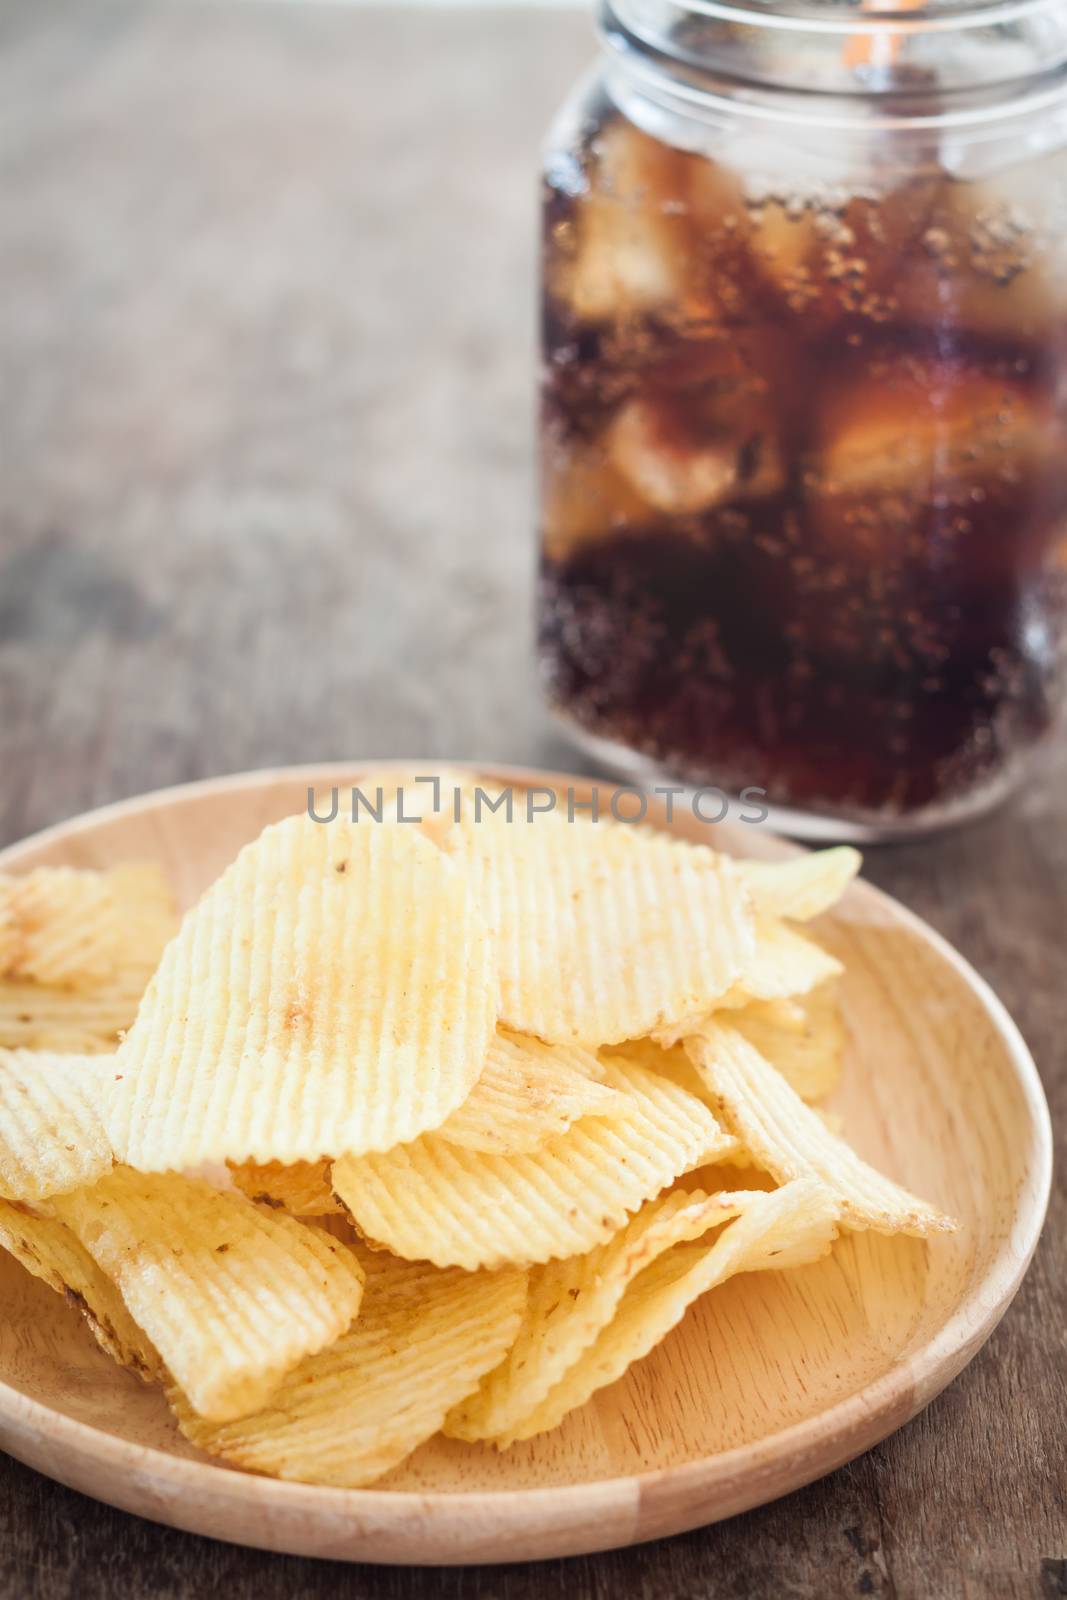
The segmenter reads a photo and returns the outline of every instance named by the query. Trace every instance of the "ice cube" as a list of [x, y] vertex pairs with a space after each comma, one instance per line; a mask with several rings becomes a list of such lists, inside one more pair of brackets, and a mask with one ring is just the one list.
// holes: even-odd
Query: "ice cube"
[[635, 492], [652, 507], [666, 515], [685, 516], [703, 512], [730, 501], [773, 492], [781, 482], [782, 470], [778, 448], [768, 434], [732, 431], [704, 432], [696, 414], [683, 415], [677, 406], [638, 397], [621, 406], [608, 430], [608, 446], [612, 463]]
[[822, 242], [816, 213], [811, 206], [772, 199], [753, 208], [750, 247], [759, 271], [778, 289], [792, 310], [804, 311], [820, 293], [818, 269], [822, 254]]
[[542, 533], [544, 553], [555, 559], [562, 559], [581, 543], [609, 537], [631, 526], [646, 526], [650, 519], [649, 508], [609, 458], [604, 444], [572, 439], [565, 441], [548, 437], [542, 468]]
[[685, 304], [691, 281], [691, 241], [688, 228], [683, 157], [620, 119], [603, 128], [592, 145], [589, 191], [576, 201], [576, 236], [574, 252], [561, 274], [563, 294], [580, 320], [603, 321]]
[[618, 412], [609, 430], [609, 447], [613, 463], [625, 479], [646, 502], [664, 514], [685, 515], [703, 511], [728, 499], [737, 482], [737, 448], [729, 439], [695, 447], [679, 444], [672, 434], [666, 416], [650, 402], [638, 398], [625, 404]]
[[916, 249], [909, 254], [894, 288], [901, 313], [915, 322], [976, 333], [989, 338], [1029, 341], [1046, 339], [1067, 310], [1067, 158], [1062, 153], [980, 182], [945, 181], [926, 220]]
[[1063, 426], [1049, 398], [1029, 390], [1009, 376], [967, 364], [895, 356], [871, 360], [865, 372], [843, 383], [823, 401], [814, 426], [816, 445], [806, 477], [806, 494], [816, 525], [840, 553], [891, 560], [932, 525], [948, 540], [967, 533], [979, 514], [987, 524], [996, 507], [1003, 507], [1005, 548], [1010, 551], [1015, 533], [1011, 517], [1043, 517], [1062, 497]]
[[873, 362], [867, 377], [836, 392], [824, 407], [818, 423], [820, 446], [815, 469], [821, 494], [832, 496], [906, 495], [922, 500], [938, 489], [1013, 480], [1047, 456], [1051, 445], [1050, 416], [1028, 392], [1012, 379], [972, 367], [905, 358]]

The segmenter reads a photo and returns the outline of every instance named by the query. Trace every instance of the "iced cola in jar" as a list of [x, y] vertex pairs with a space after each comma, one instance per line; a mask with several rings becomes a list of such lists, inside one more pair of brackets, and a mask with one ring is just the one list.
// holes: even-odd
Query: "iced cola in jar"
[[[622, 40], [608, 31], [616, 60], [573, 102], [549, 145], [544, 200], [540, 653], [551, 704], [581, 741], [629, 769], [737, 792], [758, 785], [799, 831], [889, 833], [956, 820], [989, 805], [1013, 784], [1064, 701], [1067, 611], [1067, 116], [1055, 81], [1036, 111], [1031, 81], [985, 92], [939, 84], [937, 55], [918, 57], [904, 34], [873, 72], [877, 43], [837, 40], [832, 93], [802, 97], [757, 79], [739, 105], [736, 60], [728, 83], [696, 73], [691, 30], [683, 96], [662, 45], [651, 64], [629, 30]], [[839, 77], [859, 74], [859, 91], [839, 94]]]

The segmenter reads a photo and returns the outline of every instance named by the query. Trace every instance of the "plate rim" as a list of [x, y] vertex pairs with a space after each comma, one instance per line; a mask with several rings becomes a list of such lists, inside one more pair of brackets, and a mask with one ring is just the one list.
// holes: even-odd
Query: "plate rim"
[[[944, 936], [888, 893], [861, 879], [857, 890], [891, 906], [896, 917], [927, 941], [976, 995], [1005, 1046], [1029, 1116], [1035, 1149], [1008, 1231], [990, 1270], [976, 1282], [929, 1340], [873, 1380], [814, 1415], [742, 1445], [675, 1465], [574, 1483], [498, 1489], [348, 1489], [269, 1478], [135, 1443], [62, 1412], [0, 1380], [0, 1431], [2, 1447], [34, 1467], [37, 1463], [12, 1448], [34, 1429], [48, 1434], [61, 1450], [93, 1454], [101, 1466], [125, 1472], [135, 1460], [141, 1475], [155, 1468], [177, 1491], [197, 1489], [218, 1499], [246, 1498], [273, 1504], [284, 1514], [370, 1515], [377, 1520], [401, 1520], [417, 1511], [421, 1518], [530, 1509], [533, 1520], [561, 1502], [584, 1520], [629, 1494], [635, 1524], [646, 1489], [714, 1490], [735, 1480], [753, 1479], [795, 1456], [788, 1483], [767, 1497], [758, 1488], [720, 1515], [729, 1515], [795, 1490], [861, 1454], [913, 1418], [951, 1382], [976, 1355], [1014, 1299], [1038, 1246], [1051, 1194], [1054, 1143], [1051, 1118], [1038, 1068], [1019, 1028], [989, 983]], [[426, 757], [377, 759], [367, 758], [252, 769], [151, 790], [78, 813], [0, 849], [0, 871], [31, 849], [54, 846], [92, 827], [123, 821], [123, 817], [201, 795], [264, 789], [279, 782], [330, 782], [366, 772], [427, 766], [527, 782], [615, 785], [612, 779], [527, 766]], [[667, 1530], [634, 1531], [629, 1538], [582, 1544], [581, 1549], [613, 1548], [706, 1524], [708, 1507], [695, 1506]], [[846, 1444], [830, 1465], [809, 1459], [835, 1437]], [[774, 833], [760, 830], [780, 854], [801, 854], [802, 848]], [[105, 1483], [87, 1493], [121, 1507]], [[276, 1546], [237, 1537], [232, 1541], [286, 1550], [284, 1538]], [[538, 1556], [578, 1552], [562, 1547], [540, 1549]], [[384, 1560], [356, 1550], [353, 1559]], [[156, 1520], [171, 1521], [162, 1507]]]

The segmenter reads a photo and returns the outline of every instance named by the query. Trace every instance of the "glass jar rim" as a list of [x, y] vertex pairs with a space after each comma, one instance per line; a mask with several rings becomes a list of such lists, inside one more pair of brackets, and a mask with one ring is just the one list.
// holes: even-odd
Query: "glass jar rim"
[[[734, 0], [601, 0], [601, 33], [611, 49], [631, 65], [665, 78], [686, 101], [723, 100], [759, 115], [761, 97], [793, 97], [795, 119], [851, 124], [858, 108], [896, 126], [928, 126], [983, 121], [1040, 108], [1067, 96], [1067, 4], [1062, 0], [920, 0], [909, 7], [908, 0]], [[762, 107], [762, 114], [782, 116], [781, 108]]]

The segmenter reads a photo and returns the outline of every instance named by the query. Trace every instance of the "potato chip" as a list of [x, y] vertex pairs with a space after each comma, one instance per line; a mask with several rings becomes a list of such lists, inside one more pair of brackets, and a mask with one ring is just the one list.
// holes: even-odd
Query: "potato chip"
[[681, 1320], [692, 1302], [736, 1274], [757, 1270], [794, 1268], [817, 1260], [828, 1252], [837, 1233], [837, 1209], [831, 1196], [814, 1180], [801, 1180], [774, 1191], [734, 1192], [694, 1199], [696, 1227], [704, 1206], [711, 1225], [734, 1216], [711, 1238], [677, 1242], [654, 1253], [649, 1263], [627, 1283], [613, 1312], [535, 1407], [494, 1440], [501, 1448], [556, 1427], [568, 1413], [586, 1403], [596, 1391], [620, 1379], [632, 1364], [649, 1354]]
[[189, 1168], [207, 1160], [290, 1162], [388, 1148], [439, 1125], [466, 1098], [481, 1072], [496, 1025], [496, 983], [489, 935], [468, 883], [447, 857], [415, 829], [395, 824], [320, 823], [299, 815], [267, 829], [209, 889], [168, 948], [119, 1055], [107, 1126], [121, 1159], [143, 1171]]
[[[395, 821], [404, 826], [416, 826], [436, 843], [441, 843], [448, 830], [458, 822], [469, 807], [472, 812], [480, 779], [460, 769], [436, 767], [428, 763], [420, 766], [375, 769], [355, 779], [357, 819], [365, 823]], [[493, 786], [485, 783], [482, 792], [494, 793]]]
[[840, 899], [862, 864], [860, 853], [847, 845], [809, 853], [783, 863], [748, 861], [740, 863], [741, 875], [749, 890], [758, 916], [804, 921], [811, 920], [832, 907]]
[[[782, 922], [768, 919], [758, 919], [756, 926], [756, 945], [742, 975], [718, 1001], [715, 1010], [745, 1008], [752, 1002], [800, 996], [840, 975], [843, 970], [841, 963], [811, 939], [795, 931]], [[669, 1044], [687, 1032], [684, 1026], [662, 1031], [662, 1036]], [[691, 1022], [700, 1020], [693, 1015]]]
[[306, 1360], [286, 1378], [266, 1409], [225, 1426], [212, 1426], [194, 1414], [180, 1391], [169, 1393], [182, 1431], [195, 1445], [234, 1466], [291, 1480], [354, 1488], [369, 1484], [397, 1465], [439, 1429], [446, 1413], [476, 1387], [481, 1375], [500, 1361], [518, 1331], [526, 1292], [526, 1273], [514, 1270], [492, 1273], [440, 1272], [385, 1256], [367, 1260], [368, 1287], [363, 1311], [353, 1328], [328, 1349]]
[[115, 972], [120, 948], [119, 907], [106, 874], [63, 867], [41, 867], [23, 876], [0, 875], [0, 977], [68, 987], [103, 981]]
[[518, 1334], [504, 1361], [482, 1379], [479, 1389], [450, 1414], [443, 1431], [450, 1436], [470, 1441], [490, 1439], [509, 1443], [526, 1418], [536, 1410], [612, 1318], [629, 1284], [656, 1256], [682, 1240], [694, 1238], [723, 1223], [739, 1209], [733, 1199], [675, 1190], [645, 1204], [629, 1222], [605, 1243], [586, 1253], [532, 1268], [526, 1307]]
[[603, 1083], [604, 1070], [596, 1056], [576, 1045], [547, 1045], [531, 1037], [497, 1031], [482, 1074], [467, 1100], [439, 1128], [435, 1136], [470, 1150], [507, 1155], [530, 1153], [586, 1115], [627, 1116], [634, 1101]]
[[57, 1215], [70, 1226], [102, 1270], [115, 1281], [132, 1316], [150, 1338], [195, 1410], [215, 1420], [227, 1420], [262, 1406], [287, 1371], [340, 1336], [359, 1309], [364, 1279], [354, 1255], [323, 1232], [282, 1214], [257, 1207], [241, 1195], [219, 1191], [204, 1181], [174, 1175], [146, 1176], [120, 1166], [95, 1186], [52, 1201]]
[[804, 1103], [777, 1070], [737, 1031], [712, 1019], [685, 1043], [688, 1053], [705, 1081], [715, 1107], [759, 1163], [779, 1182], [814, 1176], [835, 1196], [841, 1206], [843, 1226], [889, 1234], [904, 1233], [920, 1235], [954, 1230], [958, 1224], [924, 1201], [914, 1196], [871, 1168], [840, 1138], [829, 1130], [817, 1112]]
[[775, 1192], [672, 1193], [644, 1208], [614, 1240], [587, 1255], [533, 1269], [526, 1308], [518, 1336], [502, 1364], [483, 1378], [478, 1391], [448, 1415], [444, 1432], [467, 1441], [490, 1440], [502, 1449], [554, 1427], [598, 1389], [618, 1379], [667, 1335], [697, 1297], [738, 1272], [805, 1265], [827, 1253], [836, 1235], [837, 1208], [826, 1190], [814, 1180], [801, 1180]]
[[333, 1185], [362, 1232], [370, 1239], [404, 1257], [470, 1269], [539, 1262], [583, 1252], [607, 1240], [645, 1200], [652, 1198], [683, 1172], [736, 1148], [704, 1104], [673, 1084], [631, 1063], [613, 1062], [604, 1065], [606, 1083], [633, 1101], [630, 1115], [624, 1119], [586, 1117], [530, 1154], [503, 1156], [464, 1150], [433, 1134], [384, 1154], [339, 1160], [333, 1167]]
[[109, 1053], [117, 1049], [122, 1031], [133, 1023], [143, 993], [177, 924], [171, 893], [161, 872], [154, 866], [133, 865], [116, 868], [105, 876], [118, 913], [118, 951], [116, 969], [105, 980], [72, 988], [52, 987], [26, 979], [0, 979], [0, 1046], [76, 1054]]
[[32, 1275], [42, 1280], [82, 1313], [99, 1345], [117, 1362], [136, 1371], [145, 1381], [162, 1380], [166, 1375], [161, 1359], [129, 1313], [119, 1291], [63, 1222], [45, 1212], [21, 1203], [0, 1201], [0, 1247], [13, 1255]]
[[99, 1115], [100, 1079], [94, 1064], [74, 1058], [0, 1049], [0, 1199], [31, 1201], [91, 1184], [111, 1168], [113, 1154]]
[[298, 1217], [323, 1217], [329, 1215], [343, 1215], [344, 1209], [333, 1193], [330, 1181], [330, 1161], [322, 1160], [317, 1162], [299, 1162], [288, 1166], [277, 1162], [263, 1164], [249, 1163], [233, 1164], [229, 1170], [232, 1181], [236, 1188], [257, 1203], [283, 1210], [290, 1215]]
[[502, 1025], [553, 1042], [573, 1041], [597, 1046], [647, 1034], [681, 1019], [705, 1014], [741, 975], [754, 950], [749, 902], [733, 863], [703, 847], [635, 827], [566, 819], [559, 811], [526, 819], [517, 806], [513, 822], [497, 815], [449, 829], [443, 845], [471, 879], [497, 941], [500, 966]]
[[801, 998], [753, 1002], [723, 1018], [749, 1041], [785, 1078], [802, 1099], [812, 1101], [830, 1093], [840, 1080], [844, 1055], [845, 1035], [835, 983], [831, 981], [819, 986]]

